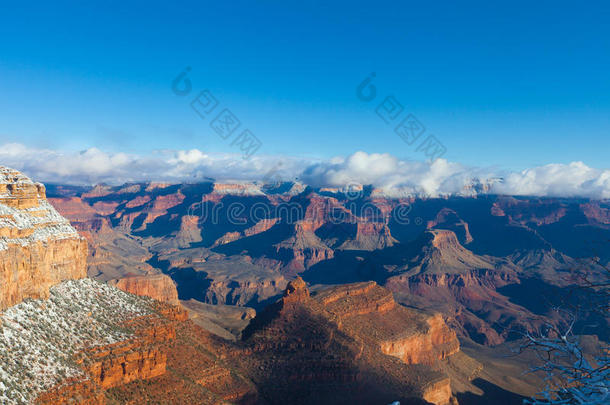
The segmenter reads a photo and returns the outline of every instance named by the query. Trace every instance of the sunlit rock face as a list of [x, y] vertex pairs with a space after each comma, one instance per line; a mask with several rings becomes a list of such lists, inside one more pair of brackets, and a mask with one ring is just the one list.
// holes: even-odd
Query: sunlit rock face
[[162, 274], [157, 274], [153, 275], [145, 275], [143, 276], [131, 275], [115, 280], [108, 281], [109, 283], [124, 291], [137, 295], [150, 297], [160, 301], [167, 302], [176, 305], [178, 304], [178, 293], [175, 284], [169, 276]]
[[23, 174], [8, 168], [0, 167], [0, 286], [0, 309], [4, 309], [20, 302], [27, 298], [48, 298], [50, 287], [64, 280], [84, 278], [86, 274], [87, 243], [67, 221], [46, 201], [45, 188], [42, 184], [33, 182]]

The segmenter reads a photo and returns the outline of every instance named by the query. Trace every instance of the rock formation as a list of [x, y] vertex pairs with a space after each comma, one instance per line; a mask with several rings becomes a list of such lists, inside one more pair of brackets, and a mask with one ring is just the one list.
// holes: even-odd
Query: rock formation
[[127, 321], [123, 325], [134, 331], [134, 336], [130, 339], [112, 344], [84, 349], [77, 361], [95, 384], [104, 389], [126, 384], [134, 380], [154, 378], [165, 374], [167, 366], [167, 355], [164, 345], [174, 339], [176, 334], [174, 320], [184, 320], [185, 316], [181, 314], [174, 318], [162, 316], [167, 313], [161, 307], [159, 314], [145, 316]]
[[356, 237], [352, 240], [346, 241], [339, 249], [368, 250], [370, 251], [390, 247], [396, 244], [397, 240], [393, 238], [387, 225], [387, 224], [379, 222], [358, 222], [356, 225]]
[[212, 247], [216, 247], [222, 245], [233, 242], [240, 239], [256, 235], [266, 231], [273, 227], [278, 222], [279, 218], [273, 218], [271, 219], [263, 219], [257, 222], [252, 227], [248, 228], [241, 232], [233, 231], [235, 232], [229, 232], [225, 234], [221, 237], [216, 240], [212, 246]]
[[[155, 270], [147, 264], [146, 260], [150, 259], [151, 255], [133, 236], [126, 232], [122, 226], [113, 226], [115, 220], [111, 217], [105, 215], [104, 211], [100, 211], [100, 203], [96, 202], [90, 205], [83, 199], [76, 197], [53, 197], [48, 200], [58, 211], [62, 216], [66, 217], [79, 233], [87, 239], [88, 243], [87, 271], [88, 275], [102, 281], [106, 281], [120, 278], [130, 274], [155, 274]], [[117, 206], [118, 202], [112, 205]]]
[[217, 280], [210, 282], [209, 286], [204, 293], [205, 297], [204, 302], [215, 304], [238, 305], [252, 305], [257, 306], [258, 302], [267, 299], [276, 295], [286, 283], [283, 277], [279, 276], [273, 279], [251, 281], [247, 280], [241, 281]]
[[610, 225], [610, 204], [596, 201], [583, 204], [579, 207], [582, 209], [583, 213], [591, 223], [595, 224]]
[[396, 304], [391, 293], [373, 282], [346, 285], [328, 289], [311, 295], [304, 281], [298, 278], [289, 283], [282, 298], [259, 314], [244, 331], [244, 342], [253, 355], [243, 362], [257, 386], [261, 397], [275, 404], [281, 399], [289, 403], [310, 403], [315, 400], [321, 403], [331, 403], [341, 398], [341, 402], [368, 403], [388, 403], [394, 400], [415, 401], [419, 398], [439, 405], [446, 405], [454, 402], [448, 377], [430, 368], [460, 350], [455, 333], [449, 330], [439, 315], [431, 317]]
[[286, 273], [293, 274], [299, 273], [321, 261], [332, 258], [334, 254], [332, 249], [325, 245], [315, 233], [313, 223], [305, 221], [298, 221], [294, 226], [294, 233], [287, 239], [275, 245], [276, 252], [283, 262], [283, 268]]
[[550, 199], [537, 199], [529, 200], [510, 197], [501, 197], [493, 205], [491, 211], [493, 215], [500, 216], [507, 216], [511, 222], [521, 224], [533, 223], [539, 226], [552, 224], [557, 222], [567, 214], [568, 210], [565, 204], [559, 201]]
[[[468, 336], [477, 342], [492, 345], [500, 344], [507, 338], [507, 332], [498, 333], [496, 324], [501, 323], [502, 331], [528, 329], [535, 323], [534, 315], [514, 304], [500, 294], [496, 290], [509, 284], [519, 283], [517, 268], [510, 261], [476, 255], [462, 246], [453, 232], [448, 230], [429, 230], [412, 245], [414, 256], [407, 260], [406, 264], [396, 269], [399, 274], [389, 277], [384, 285], [396, 294], [399, 300], [404, 303], [441, 312], [452, 319], [452, 323], [462, 335]], [[505, 318], [499, 314], [512, 314]]]
[[169, 276], [162, 274], [156, 274], [152, 275], [131, 275], [118, 279], [109, 281], [109, 284], [113, 285], [122, 290], [137, 295], [150, 297], [154, 299], [176, 305], [178, 304], [178, 293], [175, 284]]
[[426, 364], [431, 365], [459, 351], [459, 344], [455, 332], [448, 328], [441, 314], [425, 315], [414, 310], [410, 310], [396, 303], [391, 292], [373, 282], [365, 282], [338, 287], [319, 293], [315, 298], [323, 304], [326, 311], [330, 312], [338, 321], [340, 328], [369, 342], [374, 346], [378, 346], [383, 353], [397, 357], [407, 364]]
[[468, 244], [472, 242], [473, 238], [470, 232], [469, 224], [459, 217], [457, 213], [453, 210], [448, 208], [442, 208], [437, 214], [435, 218], [427, 223], [427, 228], [446, 229], [454, 232], [458, 238], [461, 244]]
[[439, 229], [426, 231], [415, 244], [418, 244], [418, 250], [417, 257], [412, 260], [409, 269], [410, 273], [445, 274], [462, 274], [474, 269], [486, 269], [490, 270], [495, 269], [495, 264], [491, 259], [476, 255], [462, 246], [453, 231]]
[[76, 231], [46, 200], [45, 189], [42, 184], [32, 182], [29, 178], [16, 171], [6, 168], [0, 167], [0, 284], [2, 288], [0, 292], [0, 310], [14, 305], [28, 298], [48, 298], [50, 287], [64, 280], [84, 278], [86, 274], [87, 243]]
[[228, 257], [212, 253], [202, 248], [194, 248], [175, 251], [166, 255], [159, 256], [153, 264], [159, 267], [174, 280], [180, 293], [180, 299], [188, 300], [193, 298], [208, 304], [237, 305], [246, 305], [258, 308], [262, 302], [280, 294], [288, 282], [282, 275], [275, 271], [253, 262], [249, 257]]
[[180, 229], [176, 235], [176, 241], [179, 247], [183, 248], [187, 248], [193, 243], [197, 243], [202, 241], [201, 232], [198, 221], [199, 221], [198, 217], [189, 215], [186, 215], [181, 218], [181, 224]]

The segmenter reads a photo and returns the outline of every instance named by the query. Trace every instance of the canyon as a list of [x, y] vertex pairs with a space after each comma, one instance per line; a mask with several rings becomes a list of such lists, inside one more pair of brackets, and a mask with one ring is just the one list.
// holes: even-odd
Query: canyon
[[541, 313], [517, 304], [513, 298], [502, 293], [533, 281], [566, 288], [579, 275], [586, 273], [600, 274], [604, 265], [610, 261], [606, 248], [594, 253], [600, 258], [599, 266], [582, 259], [591, 256], [590, 244], [582, 244], [581, 239], [610, 240], [610, 229], [606, 223], [607, 202], [570, 199], [541, 199], [481, 195], [476, 198], [453, 197], [432, 199], [394, 199], [385, 197], [368, 187], [347, 193], [339, 189], [318, 189], [296, 184], [287, 184], [269, 188], [254, 184], [144, 184], [105, 186], [70, 194], [59, 186], [50, 200], [88, 238], [90, 246], [89, 275], [103, 281], [118, 280], [130, 274], [154, 278], [163, 273], [174, 280], [179, 300], [195, 299], [208, 304], [249, 306], [258, 310], [280, 295], [289, 280], [300, 274], [310, 284], [330, 285], [372, 280], [389, 288], [401, 303], [442, 313], [459, 335], [489, 346], [501, 344], [513, 338], [511, 330], [526, 331], [539, 326]]
[[[400, 403], [468, 404], [475, 398], [487, 402], [501, 394], [512, 404], [535, 392], [538, 377], [520, 378], [527, 366], [498, 357], [517, 338], [513, 331], [534, 331], [545, 322], [559, 325], [566, 320], [527, 300], [527, 289], [540, 285], [555, 292], [570, 288], [578, 276], [598, 277], [610, 259], [603, 250], [593, 262], [582, 242], [572, 242], [588, 232], [597, 237], [610, 236], [607, 202], [482, 196], [476, 198], [400, 199], [385, 197], [369, 187], [349, 192], [290, 184], [269, 188], [254, 184], [129, 184], [121, 186], [75, 187], [49, 184], [45, 187], [10, 169], [3, 169], [0, 184], [0, 266], [2, 278], [3, 328], [14, 324], [25, 344], [32, 337], [18, 325], [30, 316], [47, 328], [45, 308], [71, 308], [71, 297], [78, 297], [78, 311], [60, 313], [91, 336], [75, 333], [69, 356], [56, 347], [51, 351], [55, 357], [35, 360], [39, 367], [32, 377], [43, 390], [35, 393], [38, 403], [136, 403], [140, 401], [167, 403], [313, 403]], [[7, 381], [5, 394], [10, 401], [28, 392], [15, 389], [15, 381]], [[44, 336], [51, 331], [32, 327], [35, 336]], [[19, 370], [17, 361], [5, 365]], [[55, 365], [51, 372], [42, 362]]]
[[[11, 283], [7, 275], [3, 282], [3, 306], [0, 340], [1, 368], [3, 372], [2, 403], [85, 404], [133, 403], [143, 400], [164, 403], [304, 403], [314, 399], [303, 396], [303, 390], [317, 391], [324, 382], [334, 381], [332, 389], [318, 391], [316, 398], [330, 401], [337, 396], [362, 400], [362, 387], [377, 387], [366, 394], [373, 401], [384, 400], [427, 401], [437, 405], [456, 404], [449, 377], [438, 369], [438, 364], [461, 352], [456, 334], [450, 330], [441, 314], [430, 315], [396, 304], [391, 292], [370, 281], [311, 291], [300, 277], [289, 282], [283, 275], [244, 279], [243, 284], [235, 282], [235, 267], [264, 269], [246, 257], [233, 259], [211, 252], [204, 257], [179, 254], [185, 238], [176, 244], [151, 241], [163, 245], [166, 253], [146, 254], [146, 242], [122, 231], [124, 222], [105, 217], [117, 207], [113, 202], [97, 201], [88, 210], [77, 196], [68, 197], [65, 208], [84, 237], [46, 202], [44, 188], [19, 173], [3, 169], [4, 180], [2, 244], [5, 248], [0, 255], [6, 273], [26, 282]], [[262, 298], [268, 301], [257, 315], [252, 315], [235, 330], [237, 339], [223, 339], [188, 319], [206, 308], [178, 300], [179, 282], [152, 265], [162, 263], [178, 272], [188, 268], [207, 263], [221, 263], [215, 273], [205, 266], [207, 276], [225, 274], [227, 282], [211, 279], [206, 300], [242, 305]], [[144, 226], [184, 199], [165, 196], [139, 226]], [[133, 272], [122, 273], [113, 261], [115, 257], [123, 264], [139, 262]], [[267, 232], [274, 224], [264, 224], [245, 231], [244, 236]], [[107, 197], [103, 187], [89, 191], [94, 197]], [[188, 233], [182, 219], [177, 235]], [[97, 281], [87, 277], [87, 270], [99, 276]], [[283, 291], [283, 296], [275, 301], [276, 291]], [[305, 381], [295, 388], [293, 380]], [[134, 208], [140, 203], [126, 203]]]

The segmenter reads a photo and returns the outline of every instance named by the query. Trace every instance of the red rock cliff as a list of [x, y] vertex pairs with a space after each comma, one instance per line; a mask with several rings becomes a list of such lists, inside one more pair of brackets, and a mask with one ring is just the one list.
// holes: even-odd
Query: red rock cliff
[[396, 303], [391, 292], [373, 282], [350, 284], [330, 289], [319, 294], [315, 298], [324, 305], [325, 310], [336, 316], [340, 329], [359, 337], [379, 348], [381, 352], [398, 358], [407, 364], [424, 364], [431, 365], [459, 351], [460, 346], [455, 332], [449, 328], [440, 314], [428, 315], [401, 306]]
[[137, 295], [150, 297], [160, 301], [167, 302], [176, 305], [178, 304], [178, 294], [176, 286], [173, 281], [169, 276], [162, 274], [156, 274], [152, 275], [141, 275], [143, 276], [130, 275], [117, 280], [112, 280], [108, 283], [122, 290]]
[[21, 173], [11, 169], [0, 167], [0, 283], [3, 287], [0, 292], [0, 309], [4, 309], [20, 302], [27, 298], [48, 298], [50, 287], [64, 280], [86, 278], [87, 242], [76, 231], [47, 201], [44, 185], [33, 182]]

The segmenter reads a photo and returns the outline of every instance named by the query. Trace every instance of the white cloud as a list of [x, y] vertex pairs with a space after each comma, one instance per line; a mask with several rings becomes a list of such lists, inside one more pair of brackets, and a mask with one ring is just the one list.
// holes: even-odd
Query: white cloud
[[610, 170], [600, 170], [589, 167], [582, 162], [573, 162], [567, 165], [563, 164], [552, 164], [528, 169], [518, 173], [511, 173], [507, 175], [504, 182], [495, 187], [496, 191], [502, 194], [556, 196], [581, 196], [602, 199], [610, 198]]
[[265, 180], [270, 181], [299, 179], [305, 183], [315, 186], [343, 187], [351, 183], [371, 184], [388, 196], [419, 195], [437, 196], [446, 195], [467, 195], [474, 190], [500, 194], [571, 197], [576, 196], [603, 199], [610, 198], [610, 170], [602, 170], [589, 167], [580, 161], [567, 164], [552, 164], [536, 167], [519, 172], [505, 172], [491, 169], [470, 167], [440, 159], [431, 163], [400, 160], [389, 154], [372, 154], [357, 152], [349, 156], [317, 161], [306, 159], [272, 156], [255, 156], [248, 160], [242, 159], [240, 155], [206, 153], [196, 149], [185, 151], [162, 151], [149, 155], [104, 152], [96, 148], [71, 153], [27, 147], [21, 144], [12, 143], [0, 146], [0, 165], [12, 167], [22, 171], [37, 181], [52, 183], [91, 184], [103, 182], [117, 184], [133, 181], [196, 181], [208, 178], [224, 181], [231, 180], [244, 181]]
[[464, 193], [465, 186], [471, 183], [474, 178], [494, 178], [492, 173], [485, 173], [480, 170], [449, 162], [443, 159], [438, 159], [432, 163], [420, 162], [401, 161], [389, 154], [367, 154], [363, 152], [358, 152], [342, 160], [336, 158], [329, 162], [324, 162], [308, 167], [304, 172], [302, 177], [306, 183], [318, 186], [326, 185], [339, 187], [352, 182], [364, 184], [371, 184], [382, 190], [384, 194], [393, 196], [418, 195], [425, 195], [434, 196]]
[[210, 178], [225, 180], [260, 180], [266, 176], [281, 177], [291, 181], [301, 169], [313, 161], [277, 157], [255, 156], [248, 160], [241, 159], [241, 155], [219, 154], [208, 154], [196, 149], [185, 151], [160, 151], [150, 155], [143, 155], [120, 153], [109, 153], [93, 148], [78, 152], [63, 152], [46, 149], [29, 148], [19, 143], [0, 145], [0, 165], [14, 168], [23, 172], [37, 181], [52, 183], [85, 184], [103, 183], [118, 184], [136, 181], [194, 181]]
[[0, 146], [0, 165], [8, 166], [22, 171], [37, 181], [58, 183], [87, 184], [102, 182], [117, 183], [144, 179], [149, 177], [157, 177], [170, 168], [168, 164], [162, 160], [152, 157], [145, 157], [121, 153], [109, 154], [96, 148], [91, 148], [81, 152], [67, 153], [46, 149], [28, 148], [20, 144], [8, 144]]

